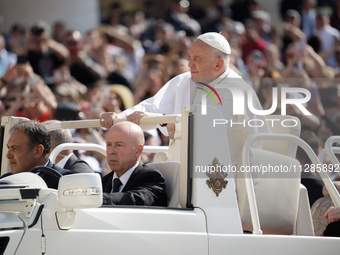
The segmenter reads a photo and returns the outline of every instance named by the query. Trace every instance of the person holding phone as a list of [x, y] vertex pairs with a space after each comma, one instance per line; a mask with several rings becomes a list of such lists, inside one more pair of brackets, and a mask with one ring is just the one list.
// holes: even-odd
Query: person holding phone
[[54, 89], [54, 72], [65, 63], [69, 56], [68, 50], [61, 44], [53, 40], [50, 35], [50, 27], [46, 22], [40, 21], [32, 25], [30, 30], [28, 36], [23, 55], [27, 55], [27, 59], [33, 69], [34, 73], [38, 74], [45, 82], [50, 88]]
[[64, 44], [70, 53], [70, 57], [68, 63], [69, 68], [70, 66], [70, 72], [72, 76], [78, 81], [86, 86], [94, 84], [97, 81], [101, 79], [106, 78], [107, 73], [104, 67], [93, 60], [84, 49], [84, 43], [83, 38], [80, 32], [76, 30], [71, 30], [66, 32], [64, 40]]
[[4, 75], [1, 79], [1, 86], [7, 89], [6, 95], [2, 102], [2, 107], [0, 112], [1, 116], [11, 116], [24, 117], [42, 122], [53, 118], [55, 112], [58, 104], [54, 95], [47, 85], [44, 82], [42, 78], [33, 72], [33, 69], [25, 56], [19, 56], [17, 64], [7, 69]]

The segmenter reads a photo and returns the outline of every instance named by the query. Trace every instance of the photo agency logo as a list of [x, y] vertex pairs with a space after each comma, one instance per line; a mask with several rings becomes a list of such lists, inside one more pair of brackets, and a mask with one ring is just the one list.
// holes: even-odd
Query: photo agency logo
[[[233, 115], [244, 116], [252, 116], [255, 118], [251, 118], [242, 122], [243, 126], [258, 127], [264, 125], [263, 120], [256, 118], [256, 116], [264, 116], [273, 114], [290, 115], [289, 109], [289, 107], [295, 107], [303, 114], [307, 116], [312, 114], [307, 109], [307, 104], [311, 98], [311, 93], [307, 88], [297, 87], [283, 86], [279, 88], [275, 86], [271, 86], [269, 94], [267, 90], [265, 95], [267, 99], [271, 97], [271, 107], [268, 109], [262, 109], [261, 105], [255, 92], [249, 85], [236, 82], [227, 86], [228, 87], [218, 84], [213, 87], [207, 84], [200, 82], [196, 82], [205, 87], [196, 87], [199, 89], [204, 91], [205, 93], [201, 94], [201, 115], [207, 115], [207, 100], [208, 94], [213, 100], [216, 107], [218, 104], [214, 97], [217, 97], [220, 103], [219, 107], [224, 106], [221, 98], [226, 92], [222, 90], [228, 90], [229, 95], [231, 92], [232, 102], [232, 111]], [[214, 119], [213, 127], [220, 124], [226, 124], [233, 125], [233, 119]], [[282, 126], [291, 127], [298, 125], [297, 121], [288, 118], [285, 120], [281, 121]], [[267, 121], [274, 121], [272, 119]]]
[[[207, 97], [205, 96], [209, 95], [212, 99], [215, 105], [217, 105], [217, 103], [212, 93], [208, 90], [203, 87], [203, 88], [197, 86], [196, 88], [201, 90], [207, 93], [208, 94], [203, 94], [201, 98], [201, 102], [202, 108], [201, 107], [202, 112], [201, 113], [202, 115], [206, 115], [207, 113]], [[222, 105], [223, 105], [220, 97], [216, 90], [211, 86], [202, 82], [196, 82], [199, 84], [206, 87], [212, 91], [216, 96], [218, 99], [222, 107]]]

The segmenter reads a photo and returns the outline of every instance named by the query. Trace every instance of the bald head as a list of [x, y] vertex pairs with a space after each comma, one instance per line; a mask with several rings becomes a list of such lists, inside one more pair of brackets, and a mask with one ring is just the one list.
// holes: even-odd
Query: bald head
[[135, 165], [139, 160], [139, 158], [143, 150], [144, 140], [144, 135], [142, 129], [137, 125], [133, 123], [128, 121], [124, 121], [116, 124], [111, 127], [108, 131], [106, 137], [106, 141], [107, 161], [112, 171], [113, 171], [117, 174], [118, 178]]
[[108, 132], [113, 131], [117, 131], [125, 135], [133, 141], [137, 145], [144, 145], [145, 141], [144, 140], [144, 134], [142, 129], [136, 124], [132, 122], [128, 121], [123, 121], [125, 122], [120, 122], [114, 125], [110, 128]]

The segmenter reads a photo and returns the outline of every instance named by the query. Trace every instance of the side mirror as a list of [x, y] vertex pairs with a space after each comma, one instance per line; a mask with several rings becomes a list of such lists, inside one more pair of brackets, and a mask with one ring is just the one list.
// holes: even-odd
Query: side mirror
[[58, 188], [58, 197], [60, 206], [68, 211], [78, 208], [91, 208], [100, 207], [103, 201], [102, 186], [101, 178], [99, 174], [93, 173], [82, 173], [78, 174], [66, 175], [60, 178]]
[[77, 174], [67, 175], [60, 178], [58, 188], [58, 195], [59, 205], [66, 211], [60, 211], [56, 212], [56, 217], [58, 225], [60, 229], [65, 230], [70, 229], [74, 222], [76, 217], [76, 213], [73, 209], [88, 208], [93, 208], [102, 206], [103, 199], [102, 184], [100, 175], [95, 173], [84, 173], [82, 174]]

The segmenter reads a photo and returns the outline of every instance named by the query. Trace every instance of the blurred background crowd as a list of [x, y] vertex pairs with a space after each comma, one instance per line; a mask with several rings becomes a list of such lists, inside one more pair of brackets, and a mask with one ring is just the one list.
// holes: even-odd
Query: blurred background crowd
[[[155, 94], [169, 79], [181, 73], [189, 71], [189, 49], [192, 42], [200, 33], [211, 32], [221, 32], [228, 40], [232, 49], [231, 65], [255, 90], [264, 109], [270, 109], [272, 105], [272, 88], [288, 86], [307, 88], [311, 93], [311, 100], [305, 105], [313, 116], [306, 116], [297, 108], [292, 106], [287, 109], [287, 114], [294, 115], [300, 118], [302, 125], [302, 136], [318, 152], [323, 148], [325, 140], [332, 135], [340, 135], [340, 23], [340, 0], [282, 0], [277, 2], [280, 24], [274, 26], [272, 21], [274, 17], [259, 0], [211, 1], [203, 7], [193, 0], [168, 0], [169, 6], [163, 13], [157, 9], [156, 0], [147, 0], [133, 10], [125, 10], [124, 1], [111, 1], [105, 12], [100, 14], [101, 19], [97, 28], [90, 28], [85, 32], [70, 27], [62, 20], [56, 20], [52, 25], [38, 18], [34, 24], [22, 24], [19, 17], [16, 23], [10, 24], [10, 29], [0, 31], [0, 71], [1, 85], [0, 116], [18, 116], [43, 121], [54, 119], [60, 120], [97, 119], [103, 111], [120, 112]], [[75, 142], [93, 142], [104, 144], [105, 130], [97, 129], [73, 130], [73, 138]], [[103, 159], [98, 155], [78, 151], [78, 156], [87, 158], [94, 170], [105, 173], [108, 169]], [[167, 145], [168, 139], [155, 130], [145, 133], [146, 144], [155, 145]], [[145, 154], [142, 159], [144, 163], [152, 160], [152, 155]], [[1, 23], [6, 23], [6, 19], [0, 16]], [[306, 160], [304, 155], [299, 155], [301, 161]]]

